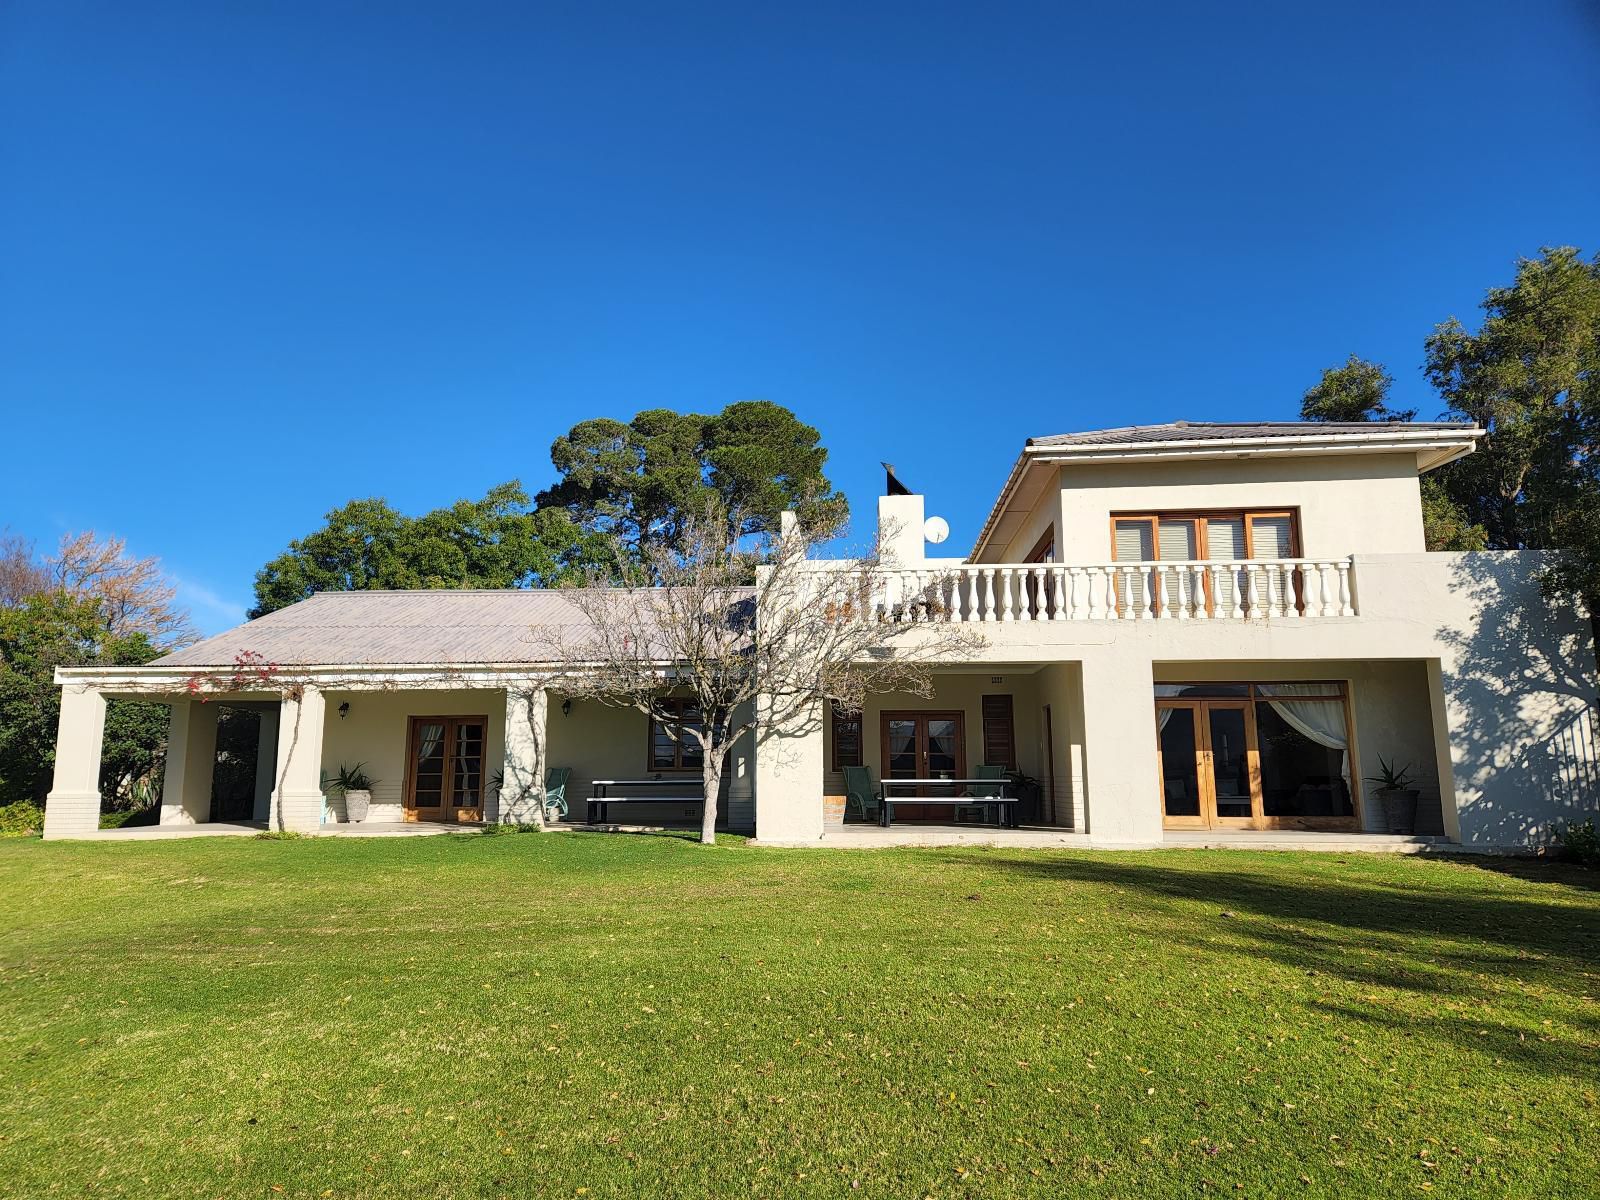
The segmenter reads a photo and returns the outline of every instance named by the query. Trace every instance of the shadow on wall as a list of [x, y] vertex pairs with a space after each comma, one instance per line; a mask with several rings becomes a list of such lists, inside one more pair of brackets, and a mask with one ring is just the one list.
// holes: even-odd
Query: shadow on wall
[[1464, 599], [1473, 615], [1470, 628], [1442, 627], [1437, 634], [1454, 655], [1444, 663], [1444, 689], [1467, 718], [1451, 727], [1462, 841], [1500, 845], [1545, 843], [1569, 821], [1580, 820], [1600, 809], [1600, 758], [1593, 734], [1596, 690], [1591, 627], [1576, 601], [1544, 596], [1538, 578], [1539, 556], [1486, 552], [1454, 555], [1448, 588], [1458, 601]]

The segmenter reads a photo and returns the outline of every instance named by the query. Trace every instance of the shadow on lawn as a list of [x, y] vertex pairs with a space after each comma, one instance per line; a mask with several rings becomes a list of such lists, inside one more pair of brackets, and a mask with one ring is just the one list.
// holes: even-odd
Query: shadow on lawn
[[[1483, 896], [1452, 887], [1407, 886], [1382, 879], [1286, 876], [1234, 866], [1196, 867], [1191, 859], [1168, 866], [1146, 862], [1024, 854], [989, 857], [982, 865], [1043, 880], [1099, 885], [1145, 899], [1152, 916], [1173, 904], [1202, 905], [1211, 911], [1198, 919], [1192, 908], [1164, 924], [1163, 936], [1175, 944], [1215, 953], [1246, 942], [1250, 951], [1281, 965], [1365, 985], [1403, 990], [1444, 1002], [1485, 1002], [1500, 1010], [1515, 997], [1504, 989], [1518, 982], [1555, 991], [1569, 1001], [1566, 1019], [1589, 1032], [1588, 1046], [1548, 1038], [1548, 1030], [1511, 1028], [1503, 1020], [1446, 1010], [1422, 1021], [1391, 1007], [1333, 1009], [1348, 1017], [1400, 1030], [1427, 1031], [1481, 1052], [1569, 1073], [1584, 1059], [1594, 1061], [1593, 1043], [1600, 1016], [1576, 998], [1589, 992], [1585, 979], [1600, 967], [1600, 907], [1564, 906], [1521, 897]], [[1532, 863], [1502, 865], [1473, 860], [1466, 865], [1504, 871], [1520, 879], [1548, 881], [1552, 871]]]

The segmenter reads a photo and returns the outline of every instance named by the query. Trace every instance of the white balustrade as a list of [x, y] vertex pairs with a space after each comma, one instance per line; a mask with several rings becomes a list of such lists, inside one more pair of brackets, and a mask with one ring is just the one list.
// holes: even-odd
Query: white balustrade
[[886, 622], [1027, 623], [1114, 620], [1214, 620], [1289, 621], [1356, 616], [1351, 563], [1349, 559], [1285, 559], [1277, 560], [1200, 560], [1073, 565], [1053, 564], [981, 565], [883, 571], [875, 601], [864, 610], [868, 618]]

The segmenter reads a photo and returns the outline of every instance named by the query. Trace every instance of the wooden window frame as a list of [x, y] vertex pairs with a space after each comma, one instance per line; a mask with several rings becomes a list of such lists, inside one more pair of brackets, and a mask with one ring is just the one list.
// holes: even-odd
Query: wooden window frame
[[[830, 769], [838, 772], [846, 766], [865, 766], [864, 720], [865, 710], [858, 710], [852, 715], [846, 714], [836, 702], [830, 702]], [[841, 760], [839, 752], [839, 726], [850, 724], [856, 725], [856, 761], [847, 763]]]
[[1160, 561], [1159, 521], [1194, 521], [1196, 525], [1196, 547], [1199, 560], [1210, 561], [1207, 521], [1214, 519], [1241, 519], [1243, 524], [1246, 560], [1255, 559], [1253, 521], [1262, 518], [1287, 517], [1290, 523], [1290, 558], [1302, 558], [1303, 548], [1299, 507], [1282, 507], [1152, 510], [1134, 510], [1110, 513], [1109, 530], [1112, 561], [1118, 563], [1116, 541], [1116, 527], [1119, 521], [1144, 521], [1150, 524], [1153, 559], [1136, 561]]
[[1044, 532], [1029, 553], [1024, 561], [1028, 563], [1053, 563], [1056, 559], [1056, 544], [1055, 527], [1053, 522]]
[[[682, 735], [673, 738], [670, 733], [666, 734], [674, 749], [673, 765], [667, 766], [659, 764], [656, 759], [656, 729], [665, 725], [652, 714], [647, 720], [646, 761], [646, 770], [651, 772], [698, 773], [703, 771], [703, 764], [683, 765], [685, 747], [691, 745], [700, 750], [700, 745]], [[696, 703], [691, 697], [667, 697], [660, 701], [663, 707], [672, 707], [677, 711], [681, 721], [683, 708]]]

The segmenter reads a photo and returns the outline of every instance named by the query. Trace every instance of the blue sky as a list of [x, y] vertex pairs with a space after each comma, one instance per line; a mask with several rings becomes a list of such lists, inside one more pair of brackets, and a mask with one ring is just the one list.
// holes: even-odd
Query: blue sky
[[533, 491], [550, 481], [549, 443], [576, 420], [658, 406], [711, 411], [740, 398], [778, 400], [823, 430], [835, 480], [869, 519], [884, 458], [895, 462], [966, 548], [1025, 436], [1153, 420], [1291, 417], [1320, 370], [1354, 352], [1389, 364], [1401, 403], [1437, 411], [1419, 371], [1423, 336], [1451, 313], [1473, 321], [1482, 293], [1545, 243], [1600, 249], [1600, 15], [1574, 2], [1296, 5], [832, 4], [116, 3], [10, 0], [0, 8], [0, 523], [50, 544], [63, 530], [96, 527], [162, 558], [207, 631], [240, 618], [257, 568], [339, 502], [374, 493], [416, 512], [518, 476]]

